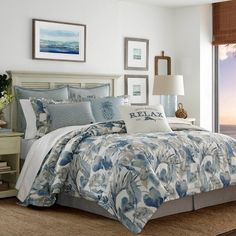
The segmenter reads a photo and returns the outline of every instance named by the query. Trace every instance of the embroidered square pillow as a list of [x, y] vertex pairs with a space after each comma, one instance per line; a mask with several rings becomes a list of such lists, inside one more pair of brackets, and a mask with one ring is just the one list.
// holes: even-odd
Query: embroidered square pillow
[[165, 115], [164, 110], [162, 105], [159, 105], [155, 106], [119, 106], [121, 117], [125, 122], [127, 131], [127, 133], [131, 134], [132, 133], [140, 133], [161, 132], [172, 132]]

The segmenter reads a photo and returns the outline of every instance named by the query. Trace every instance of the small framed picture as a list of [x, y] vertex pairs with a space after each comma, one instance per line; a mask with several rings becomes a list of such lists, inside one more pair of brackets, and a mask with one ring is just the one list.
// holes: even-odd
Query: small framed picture
[[146, 75], [125, 75], [125, 95], [129, 95], [131, 105], [148, 105], [148, 100], [149, 96], [148, 91], [149, 91], [148, 80], [148, 76]]
[[149, 40], [145, 39], [133, 38], [125, 38], [124, 53], [124, 69], [127, 70], [144, 70], [144, 71], [148, 70], [149, 47]]
[[33, 53], [33, 59], [50, 60], [59, 60], [68, 61], [85, 62], [86, 60], [86, 25], [71, 23], [52, 21], [33, 19]]

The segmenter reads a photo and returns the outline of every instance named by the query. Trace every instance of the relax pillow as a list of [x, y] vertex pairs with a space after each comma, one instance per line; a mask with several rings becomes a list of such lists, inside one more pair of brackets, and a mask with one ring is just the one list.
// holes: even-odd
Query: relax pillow
[[25, 132], [26, 126], [26, 122], [20, 105], [19, 100], [22, 99], [29, 99], [30, 97], [39, 98], [43, 98], [55, 100], [67, 100], [69, 99], [68, 90], [67, 86], [55, 89], [30, 89], [17, 86], [14, 87], [15, 91], [15, 95], [17, 108], [17, 131]]
[[48, 104], [47, 107], [49, 113], [50, 119], [50, 130], [54, 130], [63, 127], [67, 126], [80, 125], [84, 125], [96, 122], [93, 116], [90, 104], [90, 102], [79, 102], [81, 103], [60, 104]]
[[93, 114], [96, 121], [97, 122], [101, 122], [112, 121], [121, 120], [121, 116], [118, 107], [120, 105], [126, 104], [128, 99], [124, 96], [120, 96], [118, 97], [109, 97], [93, 99], [91, 101], [91, 105]]
[[107, 84], [99, 86], [90, 88], [81, 88], [69, 86], [69, 96], [70, 100], [79, 102], [83, 101], [83, 98], [97, 98], [106, 97], [110, 95], [110, 85], [108, 84]]
[[167, 121], [164, 111], [163, 107], [160, 105], [156, 106], [119, 106], [119, 109], [121, 114], [121, 118], [125, 121], [127, 132], [128, 133], [139, 133], [160, 132], [172, 132], [172, 131]]

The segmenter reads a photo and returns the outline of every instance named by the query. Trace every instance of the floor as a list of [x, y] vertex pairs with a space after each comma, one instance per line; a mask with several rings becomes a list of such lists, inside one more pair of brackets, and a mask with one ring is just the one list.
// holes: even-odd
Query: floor
[[[83, 236], [108, 236], [119, 235], [126, 236], [133, 235], [123, 226], [119, 222], [99, 216], [74, 209], [59, 206], [55, 206], [50, 208], [27, 208], [17, 205], [15, 198], [9, 198], [7, 199], [0, 199], [0, 236], [26, 236], [30, 235], [43, 236], [55, 235], [60, 236], [72, 236], [76, 235]], [[193, 212], [180, 214], [149, 221], [140, 235], [145, 236], [168, 236], [172, 235], [177, 236], [198, 236], [211, 236], [219, 234], [236, 228], [236, 202], [229, 203], [203, 209]]]

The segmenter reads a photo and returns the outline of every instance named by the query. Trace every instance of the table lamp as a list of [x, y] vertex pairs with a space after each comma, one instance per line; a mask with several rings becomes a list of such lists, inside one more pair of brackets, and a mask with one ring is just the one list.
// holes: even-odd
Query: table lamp
[[184, 91], [183, 76], [181, 75], [158, 75], [154, 77], [153, 95], [161, 95], [161, 97], [160, 101], [164, 108], [166, 116], [169, 117], [173, 117], [175, 116], [175, 112], [177, 109], [177, 95], [184, 95]]

